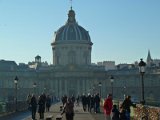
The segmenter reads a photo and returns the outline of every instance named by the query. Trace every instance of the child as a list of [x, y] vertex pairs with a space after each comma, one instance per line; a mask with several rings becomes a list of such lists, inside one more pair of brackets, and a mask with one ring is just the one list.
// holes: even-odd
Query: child
[[119, 113], [120, 115], [118, 108], [117, 110], [117, 105], [113, 105], [112, 114], [112, 120], [119, 120]]
[[118, 120], [127, 120], [126, 115], [126, 114], [125, 110], [121, 107], [120, 108], [120, 119]]

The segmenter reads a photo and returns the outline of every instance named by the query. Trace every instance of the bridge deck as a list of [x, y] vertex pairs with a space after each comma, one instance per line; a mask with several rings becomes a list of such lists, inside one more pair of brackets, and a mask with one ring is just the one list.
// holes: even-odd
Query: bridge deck
[[[74, 109], [75, 113], [74, 120], [103, 120], [104, 118], [103, 112], [101, 113], [97, 113], [96, 115], [93, 111], [92, 113], [88, 112], [84, 112], [81, 104], [78, 106], [75, 105]], [[24, 111], [26, 112], [18, 112], [11, 115], [9, 115], [4, 117], [0, 117], [0, 120], [5, 120], [3, 119], [8, 120], [32, 120], [31, 116], [31, 112], [29, 111], [30, 112]], [[52, 120], [56, 120], [56, 116], [61, 114], [60, 108], [61, 104], [62, 103], [58, 103], [53, 105], [52, 105], [50, 109], [50, 112], [45, 112], [44, 116], [44, 120], [46, 120], [47, 116], [51, 116], [49, 115], [53, 116]], [[39, 120], [39, 114], [37, 111], [36, 115], [36, 119]], [[63, 116], [62, 120], [66, 120], [65, 118], [65, 114], [63, 114]]]

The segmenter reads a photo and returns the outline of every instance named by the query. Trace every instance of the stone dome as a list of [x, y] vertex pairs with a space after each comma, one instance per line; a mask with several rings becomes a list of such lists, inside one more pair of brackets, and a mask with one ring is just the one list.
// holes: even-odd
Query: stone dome
[[73, 9], [72, 11], [72, 7], [70, 11], [69, 9], [68, 18], [68, 19], [65, 25], [58, 29], [55, 33], [55, 42], [60, 42], [68, 40], [75, 41], [75, 42], [78, 41], [83, 41], [91, 43], [89, 42], [91, 42], [90, 37], [88, 31], [87, 31], [77, 23], [75, 17], [75, 13]]
[[68, 19], [65, 25], [64, 25], [55, 32], [54, 40], [51, 44], [53, 53], [53, 65], [63, 65], [61, 66], [70, 65], [90, 65], [91, 63], [91, 52], [93, 43], [91, 42], [89, 34], [84, 28], [78, 25], [75, 18], [75, 13], [71, 8], [69, 11], [68, 15]]

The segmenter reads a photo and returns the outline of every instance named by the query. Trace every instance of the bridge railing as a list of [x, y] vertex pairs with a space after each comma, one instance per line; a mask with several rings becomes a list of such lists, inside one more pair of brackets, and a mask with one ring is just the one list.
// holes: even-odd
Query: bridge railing
[[144, 105], [137, 104], [139, 105], [135, 106], [137, 107], [133, 109], [134, 114], [133, 118], [136, 120], [160, 120], [160, 108], [159, 107], [155, 107]]
[[[16, 105], [14, 101], [10, 101], [12, 102], [0, 102], [0, 114], [6, 114], [11, 113], [16, 111]], [[27, 110], [28, 106], [27, 102], [25, 101], [17, 101], [17, 111], [20, 111]]]

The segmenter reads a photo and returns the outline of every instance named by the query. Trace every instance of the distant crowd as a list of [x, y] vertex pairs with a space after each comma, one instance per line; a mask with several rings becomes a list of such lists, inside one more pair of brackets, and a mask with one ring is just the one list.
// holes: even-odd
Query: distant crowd
[[[80, 96], [78, 95], [75, 99], [75, 97], [73, 94], [71, 97], [72, 102], [75, 103], [75, 101], [77, 106], [78, 106], [80, 101], [82, 102], [83, 110], [85, 111], [99, 113], [100, 111], [100, 98], [99, 93], [95, 95], [89, 95], [91, 94], [86, 95], [84, 94]], [[63, 95], [61, 99], [64, 106], [64, 104], [65, 104], [67, 100], [67, 96], [65, 94], [64, 97]]]
[[88, 111], [89, 112], [100, 113], [100, 98], [99, 93], [95, 95], [89, 95], [91, 94], [86, 95], [84, 94], [80, 96], [78, 95], [76, 98], [73, 94], [71, 97], [67, 97], [66, 95], [62, 96], [61, 100], [63, 104], [63, 109], [62, 114], [65, 113], [66, 119], [67, 120], [73, 120], [74, 116], [74, 105], [79, 106], [80, 102], [82, 103], [83, 108], [84, 112]]
[[[112, 94], [109, 94], [106, 99], [105, 99], [103, 104], [100, 103], [102, 102], [99, 93], [96, 94], [92, 95], [90, 94], [86, 95], [84, 94], [80, 96], [81, 95], [77, 95], [76, 97], [73, 95], [69, 97], [66, 95], [62, 96], [61, 99], [62, 105], [63, 105], [61, 109], [61, 115], [63, 115], [65, 113], [66, 120], [73, 120], [74, 118], [74, 105], [79, 106], [81, 101], [83, 108], [84, 112], [99, 113], [104, 112], [104, 116], [105, 120], [130, 120], [130, 108], [131, 106], [136, 107], [136, 104], [132, 103], [131, 98], [131, 96], [127, 96], [120, 106], [113, 103], [112, 98]], [[51, 105], [53, 101], [55, 101], [57, 102], [61, 100], [58, 98], [54, 98], [49, 95], [45, 95], [44, 93], [37, 98], [36, 99], [35, 95], [28, 95], [27, 97], [28, 109], [31, 110], [33, 120], [36, 120], [36, 112], [38, 111], [40, 120], [41, 119], [44, 119], [44, 111], [49, 112], [50, 110]], [[101, 105], [103, 105], [103, 112], [101, 109]]]
[[[79, 103], [81, 100], [84, 112], [86, 111], [94, 113], [99, 113], [104, 112], [104, 119], [107, 120], [130, 120], [130, 112], [131, 112], [130, 108], [131, 106], [136, 107], [136, 103], [135, 105], [131, 100], [131, 96], [126, 96], [126, 97], [120, 106], [113, 103], [112, 96], [112, 94], [109, 94], [102, 105], [103, 105], [103, 111], [100, 110], [101, 105], [101, 99], [99, 95], [99, 93], [98, 93], [94, 95], [89, 94], [87, 95], [84, 94], [80, 96], [78, 95], [76, 98], [73, 96], [69, 98], [65, 95], [61, 98], [63, 105], [65, 109], [64, 110], [67, 108], [67, 110], [62, 113], [67, 113], [66, 118], [67, 120], [73, 120], [74, 114], [74, 110], [73, 110], [74, 104], [78, 106], [79, 106]], [[69, 103], [72, 106], [68, 107], [70, 105], [65, 106]], [[71, 116], [69, 117], [67, 118], [67, 116]], [[69, 112], [71, 112], [72, 110], [72, 113]]]

